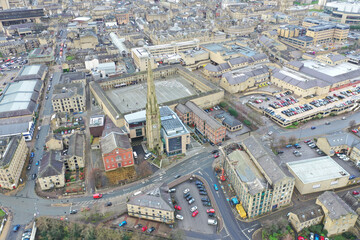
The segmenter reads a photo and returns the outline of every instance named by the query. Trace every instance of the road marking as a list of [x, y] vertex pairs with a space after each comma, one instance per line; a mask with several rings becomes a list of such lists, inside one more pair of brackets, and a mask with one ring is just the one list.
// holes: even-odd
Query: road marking
[[201, 175], [202, 175], [204, 174], [200, 171], [197, 172]]

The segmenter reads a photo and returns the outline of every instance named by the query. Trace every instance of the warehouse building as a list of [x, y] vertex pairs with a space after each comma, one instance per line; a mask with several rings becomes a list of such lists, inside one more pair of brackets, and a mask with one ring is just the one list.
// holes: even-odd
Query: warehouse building
[[343, 187], [347, 185], [349, 180], [350, 174], [337, 163], [329, 156], [320, 157], [291, 162], [287, 163], [287, 166], [290, 172], [295, 178], [295, 185], [298, 191], [302, 194], [306, 194], [323, 191], [339, 188]]

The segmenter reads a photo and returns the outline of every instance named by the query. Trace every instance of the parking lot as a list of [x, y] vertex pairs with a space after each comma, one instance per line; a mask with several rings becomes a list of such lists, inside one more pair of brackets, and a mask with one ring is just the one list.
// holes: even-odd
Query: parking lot
[[[179, 214], [183, 216], [183, 220], [176, 220], [179, 228], [189, 231], [200, 232], [206, 234], [214, 234], [216, 231], [216, 226], [210, 225], [208, 223], [208, 219], [217, 219], [215, 218], [209, 218], [206, 210], [213, 208], [210, 206], [204, 206], [200, 198], [209, 197], [206, 195], [200, 195], [197, 187], [194, 181], [190, 183], [189, 181], [186, 181], [176, 186], [176, 192], [171, 194], [173, 195], [177, 203], [175, 203], [183, 209], [177, 210], [175, 214]], [[195, 200], [195, 202], [191, 204], [188, 203], [184, 197], [184, 192], [185, 188], [190, 190], [190, 194]], [[199, 213], [196, 217], [192, 217], [192, 213], [189, 208], [196, 206]], [[210, 204], [215, 204], [214, 202]]]
[[[320, 155], [317, 148], [310, 148], [307, 144], [303, 142], [299, 142], [298, 145], [302, 147], [300, 148], [295, 148], [294, 146], [287, 148], [285, 147], [277, 150], [283, 151], [283, 153], [282, 154], [278, 154], [278, 158], [275, 158], [275, 160], [282, 168], [287, 170], [286, 162], [292, 162], [302, 160], [319, 157], [325, 155]], [[352, 161], [346, 161], [342, 160], [336, 156], [333, 157], [333, 159], [351, 175], [359, 176], [359, 170], [357, 169]], [[301, 156], [295, 156], [293, 151], [297, 151], [301, 153]], [[314, 141], [315, 140], [309, 139], [310, 140]]]

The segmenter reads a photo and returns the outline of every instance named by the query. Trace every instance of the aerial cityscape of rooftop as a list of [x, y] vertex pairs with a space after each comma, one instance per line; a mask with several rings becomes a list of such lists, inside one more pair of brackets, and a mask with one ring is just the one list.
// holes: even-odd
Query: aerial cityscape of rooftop
[[0, 240], [199, 240], [360, 240], [360, 2], [355, 0], [107, 0], [0, 0]]

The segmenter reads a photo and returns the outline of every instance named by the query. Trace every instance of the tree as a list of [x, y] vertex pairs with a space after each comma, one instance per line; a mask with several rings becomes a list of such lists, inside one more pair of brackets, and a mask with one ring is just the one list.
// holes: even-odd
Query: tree
[[352, 128], [356, 126], [356, 121], [355, 120], [351, 120], [349, 123], [349, 128]]
[[137, 172], [138, 176], [143, 177], [145, 177], [152, 174], [152, 172], [150, 166], [150, 164], [146, 161], [144, 161], [140, 163], [137, 167]]
[[175, 229], [177, 230], [173, 230], [171, 233], [171, 239], [174, 240], [180, 240], [184, 239], [185, 235], [183, 230], [181, 229]]
[[287, 144], [287, 140], [285, 136], [281, 136], [279, 142], [279, 147], [285, 147]]
[[293, 135], [289, 137], [288, 142], [291, 144], [295, 144], [297, 139], [296, 136]]

